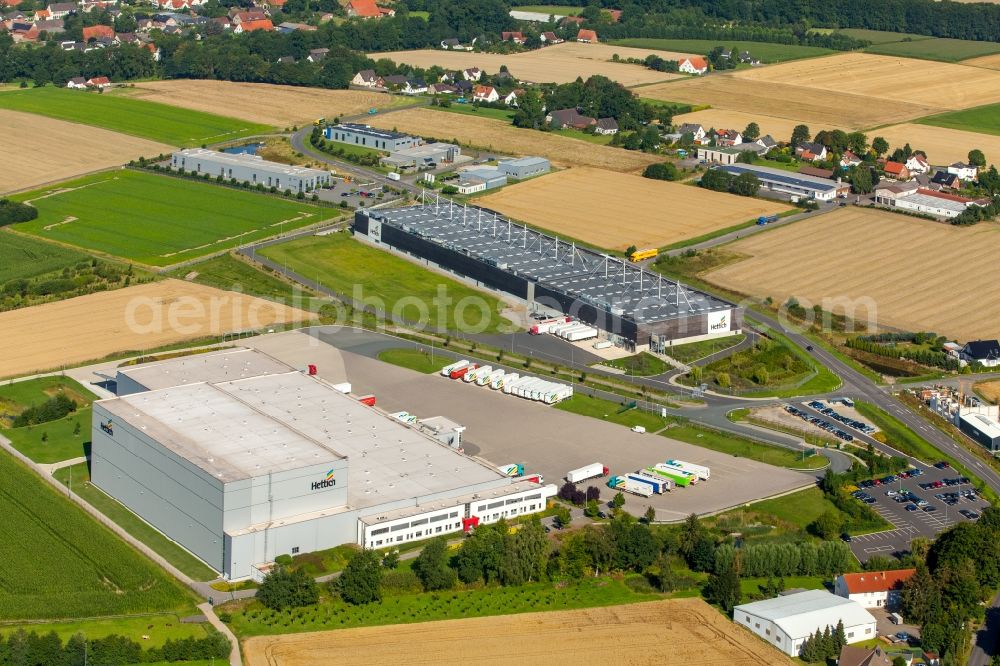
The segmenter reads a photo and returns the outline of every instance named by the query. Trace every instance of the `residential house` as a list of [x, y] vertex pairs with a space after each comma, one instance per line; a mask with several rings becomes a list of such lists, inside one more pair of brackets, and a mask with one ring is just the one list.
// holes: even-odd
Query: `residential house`
[[608, 9], [603, 11], [607, 12], [609, 16], [612, 23], [617, 23], [621, 20], [622, 10], [614, 9]]
[[925, 154], [921, 152], [916, 152], [904, 163], [911, 176], [915, 175], [928, 173], [931, 169]]
[[768, 134], [758, 138], [755, 142], [760, 145], [765, 149], [764, 154], [777, 146], [777, 142], [772, 136]]
[[479, 81], [483, 75], [483, 71], [477, 67], [472, 67], [462, 71], [462, 75], [465, 81]]
[[418, 79], [408, 79], [400, 89], [404, 94], [413, 95], [425, 93], [428, 91], [428, 87], [426, 83]]
[[978, 168], [974, 165], [957, 162], [948, 167], [948, 172], [958, 176], [961, 181], [973, 181], [977, 178], [978, 172]]
[[732, 147], [735, 145], [743, 142], [742, 135], [739, 131], [735, 130], [721, 129], [716, 131], [715, 140], [717, 146], [724, 147]]
[[378, 75], [373, 69], [366, 69], [358, 72], [351, 80], [351, 85], [373, 88], [380, 88], [385, 86], [385, 82], [383, 78]]
[[589, 29], [580, 29], [575, 40], [581, 43], [598, 43], [598, 37], [596, 31]]
[[910, 179], [910, 174], [909, 170], [905, 164], [889, 160], [884, 163], [883, 169], [886, 177], [900, 181], [905, 181]]
[[809, 161], [820, 161], [826, 159], [827, 155], [827, 150], [825, 146], [818, 143], [808, 142], [804, 142], [796, 147], [795, 151], [796, 155], [802, 159]]
[[706, 138], [706, 132], [703, 126], [699, 124], [689, 123], [682, 123], [677, 129], [678, 134], [683, 135], [688, 133], [692, 134], [694, 143], [700, 143]]
[[284, 57], [279, 57], [276, 61], [277, 64], [295, 64], [296, 60], [295, 60], [294, 56], [282, 56]]
[[961, 188], [961, 180], [957, 174], [951, 173], [944, 171], [938, 170], [933, 176], [930, 181], [932, 185], [936, 185], [943, 188], [956, 189]]
[[61, 19], [53, 19], [49, 20], [34, 21], [34, 25], [39, 32], [39, 33], [44, 32], [50, 35], [59, 34], [65, 32], [64, 21]]
[[678, 64], [678, 71], [684, 73], [699, 75], [705, 74], [709, 68], [707, 60], [703, 57], [699, 56], [690, 56], [681, 59]]
[[461, 79], [453, 82], [452, 84], [458, 89], [461, 94], [466, 95], [471, 95], [474, 85], [473, 83], [467, 80]]
[[616, 120], [612, 116], [598, 119], [594, 130], [596, 134], [607, 135], [612, 135], [617, 134], [619, 130], [619, 126]]
[[82, 28], [82, 40], [86, 43], [104, 38], [107, 39], [114, 40], [115, 36], [115, 32], [112, 27], [104, 25], [96, 25]]
[[440, 41], [440, 47], [445, 50], [459, 50], [461, 47], [460, 41], [456, 38], [450, 38]]
[[517, 44], [523, 45], [527, 41], [522, 32], [503, 31], [501, 35], [502, 37], [502, 41], [511, 41]]
[[842, 156], [840, 162], [840, 166], [844, 168], [848, 168], [859, 165], [863, 162], [859, 157], [849, 150], [846, 150]]
[[499, 94], [493, 86], [477, 85], [473, 91], [473, 102], [481, 102], [492, 103], [499, 100]]
[[87, 80], [86, 83], [87, 87], [102, 90], [111, 87], [111, 83], [108, 77], [104, 76], [99, 77], [94, 77]]
[[243, 21], [235, 26], [233, 29], [234, 34], [239, 34], [256, 31], [273, 31], [274, 27], [270, 19], [263, 19], [261, 20], [251, 20]]
[[584, 22], [585, 18], [578, 16], [567, 16], [560, 19], [559, 24], [562, 26], [566, 26], [572, 23], [573, 24], [580, 25]]
[[15, 43], [30, 42], [35, 42], [39, 37], [40, 31], [36, 24], [20, 21], [13, 21], [10, 26], [9, 31]]
[[839, 596], [856, 601], [864, 608], [882, 608], [895, 609], [899, 607], [901, 591], [905, 582], [913, 576], [916, 570], [912, 568], [888, 571], [869, 571], [858, 573], [842, 574], [835, 579], [834, 592]]
[[1000, 366], [1000, 342], [993, 340], [981, 340], [969, 341], [959, 352], [960, 359], [970, 363], [977, 362], [985, 367], [995, 367]]
[[546, 121], [552, 126], [556, 128], [567, 127], [582, 130], [597, 125], [597, 120], [591, 117], [581, 115], [576, 108], [572, 108], [553, 111], [546, 115]]
[[307, 24], [295, 22], [283, 22], [277, 26], [277, 31], [280, 33], [285, 34], [297, 31], [309, 32], [316, 31], [318, 27]]
[[[78, 6], [76, 3], [54, 3], [48, 5], [46, 9], [47, 15], [45, 18], [57, 19], [61, 19], [71, 14], [76, 13]], [[36, 17], [38, 16], [38, 12], [36, 12]]]
[[429, 86], [429, 92], [433, 94], [454, 94], [459, 92], [458, 88], [448, 83], [437, 83]]
[[152, 55], [155, 62], [160, 62], [162, 55], [162, 49], [154, 44], [153, 42], [148, 42], [143, 45], [143, 47], [150, 51]]
[[386, 16], [395, 16], [395, 10], [390, 8], [386, 8], [376, 5], [375, 0], [350, 0], [346, 6], [347, 16], [368, 19], [374, 18], [377, 19]]
[[892, 666], [892, 659], [884, 652], [880, 646], [873, 648], [866, 648], [850, 646], [843, 646], [839, 655], [837, 662], [837, 666]]
[[516, 107], [518, 106], [519, 98], [524, 95], [525, 91], [521, 88], [517, 88], [508, 93], [503, 99], [504, 105]]
[[66, 84], [66, 88], [71, 89], [87, 89], [87, 80], [83, 77], [75, 77], [68, 80]]
[[757, 58], [752, 56], [749, 52], [744, 50], [739, 53], [739, 62], [754, 65], [752, 66], [760, 65], [761, 61]]
[[564, 42], [564, 40], [558, 37], [555, 33], [550, 31], [542, 32], [539, 39], [546, 44], [558, 44]]
[[745, 142], [733, 145], [731, 148], [739, 153], [746, 152], [751, 152], [756, 155], [761, 156], [767, 153], [769, 149], [758, 141], [752, 142]]
[[309, 54], [306, 59], [311, 62], [316, 63], [323, 61], [329, 52], [329, 48], [317, 48], [315, 49], [310, 49]]

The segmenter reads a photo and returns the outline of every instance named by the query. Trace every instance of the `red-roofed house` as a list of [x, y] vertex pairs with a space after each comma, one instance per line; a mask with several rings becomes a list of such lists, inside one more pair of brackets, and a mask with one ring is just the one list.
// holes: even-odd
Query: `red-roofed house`
[[380, 7], [376, 5], [375, 0], [350, 0], [346, 7], [348, 17], [355, 17], [368, 19], [371, 18], [380, 18], [383, 16], [395, 16], [395, 9]]
[[87, 80], [86, 85], [90, 88], [103, 89], [111, 87], [111, 83], [108, 77], [102, 76], [100, 77], [94, 77]]
[[566, 16], [561, 19], [559, 23], [564, 26], [573, 23], [577, 25], [581, 25], [585, 20], [583, 17], [575, 16]]
[[742, 135], [738, 130], [720, 129], [716, 131], [716, 145], [722, 147], [732, 147], [743, 142]]
[[708, 70], [708, 64], [705, 58], [700, 56], [692, 56], [682, 59], [678, 64], [678, 71], [685, 73], [700, 75], [706, 73]]
[[476, 85], [473, 90], [473, 101], [485, 102], [490, 103], [498, 101], [499, 95], [494, 87], [483, 85]]
[[114, 40], [115, 36], [115, 32], [112, 27], [104, 25], [96, 25], [94, 26], [86, 27], [82, 28], [82, 41], [86, 43], [93, 39], [97, 40], [103, 38]]
[[615, 23], [619, 22], [622, 14], [622, 10], [612, 9], [608, 9], [610, 10], [606, 10], [610, 16], [611, 22]]
[[527, 42], [522, 32], [513, 32], [503, 31], [502, 34], [502, 41], [512, 41], [517, 44], [523, 44]]
[[555, 33], [550, 31], [547, 31], [540, 34], [540, 39], [543, 43], [550, 44], [555, 44], [562, 43], [564, 40], [558, 37]]
[[598, 43], [598, 38], [597, 34], [594, 30], [584, 29], [580, 29], [575, 41], [585, 43]]
[[21, 4], [22, 0], [0, 0], [0, 7], [14, 8]]
[[925, 154], [921, 152], [916, 152], [907, 160], [905, 164], [911, 175], [917, 175], [927, 173], [932, 169]]
[[270, 19], [255, 19], [240, 22], [234, 27], [233, 32], [236, 34], [261, 30], [266, 31], [273, 31], [274, 27]]
[[902, 163], [891, 161], [886, 161], [884, 167], [884, 171], [887, 177], [897, 180], [905, 181], [910, 179], [910, 172], [906, 165]]
[[898, 605], [903, 584], [915, 574], [916, 569], [902, 569], [900, 570], [844, 574], [837, 577], [834, 590], [836, 595], [858, 602], [863, 608], [894, 608]]

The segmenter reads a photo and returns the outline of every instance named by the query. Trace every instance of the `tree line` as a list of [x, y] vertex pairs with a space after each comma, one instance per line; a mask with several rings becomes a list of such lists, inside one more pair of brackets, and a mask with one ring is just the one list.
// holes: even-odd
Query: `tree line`
[[124, 636], [114, 634], [99, 639], [88, 639], [81, 633], [75, 634], [63, 642], [53, 630], [44, 635], [19, 629], [7, 636], [0, 635], [0, 664], [7, 666], [119, 666], [135, 664], [167, 662], [174, 663], [199, 660], [228, 659], [231, 647], [229, 640], [219, 632], [213, 630], [203, 638], [168, 639], [162, 647], [145, 648], [139, 643]]
[[845, 342], [847, 347], [889, 358], [899, 359], [904, 358], [927, 366], [940, 368], [951, 371], [960, 369], [960, 364], [958, 359], [944, 352], [931, 349], [900, 348], [892, 344], [887, 344], [866, 339], [866, 335], [849, 339]]

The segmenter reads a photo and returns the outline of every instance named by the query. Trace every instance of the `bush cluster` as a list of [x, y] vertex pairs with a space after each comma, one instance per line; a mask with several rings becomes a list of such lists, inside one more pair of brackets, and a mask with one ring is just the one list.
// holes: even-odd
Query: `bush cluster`
[[29, 407], [20, 413], [13, 421], [13, 427], [21, 427], [40, 424], [60, 419], [77, 410], [77, 403], [63, 394], [57, 394], [40, 404]]

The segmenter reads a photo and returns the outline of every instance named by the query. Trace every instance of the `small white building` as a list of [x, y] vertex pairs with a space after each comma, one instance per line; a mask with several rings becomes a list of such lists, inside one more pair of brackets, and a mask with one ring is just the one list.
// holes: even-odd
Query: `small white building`
[[493, 103], [499, 100], [499, 94], [493, 86], [481, 85], [476, 85], [473, 91], [473, 101], [478, 102]]
[[684, 73], [699, 75], [705, 74], [708, 70], [708, 64], [705, 58], [700, 56], [692, 56], [681, 59], [678, 65], [678, 71]]
[[736, 163], [741, 151], [733, 148], [699, 147], [697, 150], [697, 159], [709, 162], [727, 165], [731, 165]]
[[928, 173], [931, 169], [926, 157], [923, 153], [914, 153], [904, 164], [911, 175], [916, 175]]
[[957, 162], [948, 166], [948, 173], [956, 175], [963, 181], [972, 181], [976, 179], [978, 174], [978, 168], [974, 165]]
[[842, 621], [848, 643], [854, 643], [874, 638], [877, 634], [875, 617], [856, 602], [830, 593], [824, 590], [807, 590], [770, 599], [736, 606], [733, 611], [734, 622], [745, 627], [769, 643], [790, 656], [799, 656], [803, 642], [818, 630], [822, 631], [828, 627], [832, 630]]
[[902, 588], [904, 583], [916, 573], [914, 568], [898, 570], [844, 574], [836, 577], [834, 591], [836, 595], [858, 602], [865, 608], [898, 608]]

